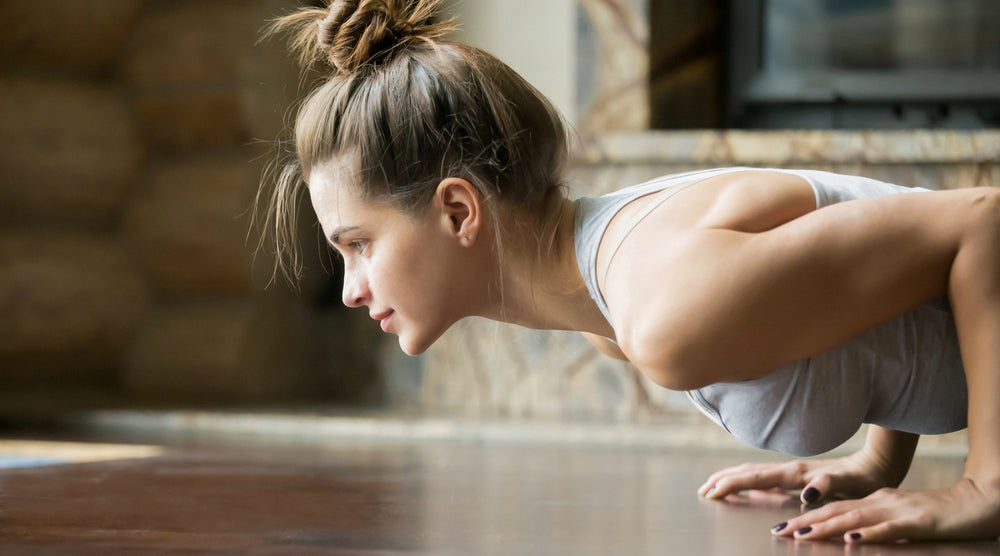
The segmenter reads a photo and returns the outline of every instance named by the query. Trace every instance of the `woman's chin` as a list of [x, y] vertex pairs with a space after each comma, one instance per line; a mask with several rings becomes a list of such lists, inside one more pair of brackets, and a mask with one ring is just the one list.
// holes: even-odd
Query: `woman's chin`
[[416, 356], [425, 352], [429, 345], [423, 342], [421, 342], [407, 334], [400, 334], [398, 337], [399, 346], [404, 353], [410, 356]]
[[399, 346], [403, 352], [410, 356], [415, 356], [423, 354], [439, 338], [441, 334], [437, 334], [432, 337], [426, 337], [403, 333], [398, 335]]
[[426, 347], [421, 348], [408, 345], [400, 341], [400, 346], [403, 352], [409, 356], [415, 356], [420, 355], [426, 351]]

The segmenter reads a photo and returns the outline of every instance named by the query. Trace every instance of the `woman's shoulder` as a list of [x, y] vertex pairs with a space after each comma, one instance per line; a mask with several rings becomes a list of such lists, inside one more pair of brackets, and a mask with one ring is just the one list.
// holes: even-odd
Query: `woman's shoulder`
[[666, 238], [685, 229], [696, 228], [721, 228], [745, 232], [758, 232], [773, 228], [816, 209], [817, 199], [814, 185], [804, 177], [792, 173], [763, 169], [738, 169], [708, 176], [634, 198], [618, 210], [610, 220], [602, 238], [597, 265], [602, 263], [601, 251], [606, 251], [604, 259], [608, 260], [613, 247], [632, 233], [641, 220], [644, 224], [639, 233], [661, 235]]
[[611, 317], [603, 295], [607, 270], [615, 252], [640, 221], [647, 221], [643, 233], [656, 233], [665, 240], [659, 244], [665, 249], [669, 247], [669, 238], [682, 230], [702, 226], [727, 227], [749, 231], [766, 229], [815, 208], [815, 195], [806, 180], [787, 173], [747, 168], [726, 168], [665, 176], [597, 198], [581, 198], [576, 201], [575, 243], [578, 264], [591, 293], [610, 322]]

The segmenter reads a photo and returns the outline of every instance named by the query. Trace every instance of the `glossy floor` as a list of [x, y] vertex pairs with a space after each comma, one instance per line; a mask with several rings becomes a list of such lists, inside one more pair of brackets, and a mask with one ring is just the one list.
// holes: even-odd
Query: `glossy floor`
[[[366, 445], [348, 443], [328, 446], [169, 447], [155, 457], [0, 470], [0, 554], [135, 554], [158, 553], [311, 554], [658, 554], [689, 555], [998, 554], [1000, 543], [919, 544], [848, 549], [843, 544], [798, 542], [772, 538], [767, 528], [800, 512], [797, 505], [764, 508], [698, 500], [694, 490], [713, 470], [745, 460], [749, 454], [430, 443]], [[960, 460], [918, 460], [907, 485], [947, 485], [962, 473]]]

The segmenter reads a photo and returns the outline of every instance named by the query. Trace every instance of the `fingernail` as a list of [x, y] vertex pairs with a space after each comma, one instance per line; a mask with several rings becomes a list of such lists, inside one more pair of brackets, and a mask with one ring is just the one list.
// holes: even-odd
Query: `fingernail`
[[704, 494], [705, 498], [711, 498], [712, 496], [716, 491], [717, 490], [715, 486], [713, 486]]
[[787, 527], [788, 523], [787, 522], [783, 522], [778, 524], [771, 528], [771, 532], [774, 533], [778, 533], [785, 529]]
[[854, 532], [849, 535], [851, 540], [859, 540], [863, 537], [861, 533]]
[[811, 504], [815, 502], [820, 498], [821, 494], [815, 487], [810, 487], [804, 491], [802, 495], [802, 500], [808, 504]]
[[795, 531], [795, 534], [801, 536], [809, 534], [812, 530], [812, 526], [808, 526], [799, 529]]

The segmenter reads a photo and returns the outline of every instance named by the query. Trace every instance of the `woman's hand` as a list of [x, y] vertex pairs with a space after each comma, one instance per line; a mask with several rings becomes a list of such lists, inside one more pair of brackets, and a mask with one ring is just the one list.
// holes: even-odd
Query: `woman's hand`
[[778, 464], [768, 463], [746, 464], [720, 471], [712, 475], [698, 490], [698, 495], [711, 499], [720, 499], [749, 490], [800, 490], [799, 497], [803, 503], [812, 504], [836, 498], [858, 498], [866, 496], [882, 488], [898, 486], [902, 478], [878, 459], [869, 456], [868, 452], [862, 450], [850, 456], [829, 460], [801, 460]]
[[983, 486], [966, 477], [951, 488], [933, 491], [915, 492], [887, 488], [879, 490], [864, 499], [834, 502], [778, 525], [772, 531], [775, 535], [807, 540], [816, 540], [842, 537], [848, 543], [889, 542], [903, 540], [959, 539], [964, 540], [996, 540], [1000, 535], [1000, 488]]

